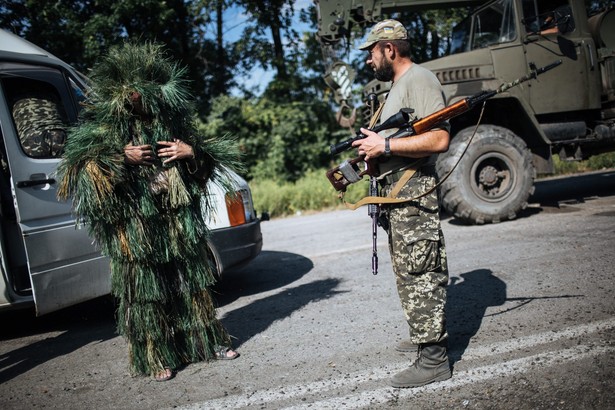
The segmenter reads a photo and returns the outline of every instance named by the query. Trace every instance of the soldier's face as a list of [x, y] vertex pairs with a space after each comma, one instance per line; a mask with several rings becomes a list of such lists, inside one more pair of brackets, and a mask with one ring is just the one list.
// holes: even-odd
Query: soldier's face
[[384, 51], [384, 47], [381, 47], [377, 42], [368, 52], [369, 54], [367, 59], [366, 64], [370, 66], [374, 71], [375, 78], [380, 81], [387, 82], [392, 81], [394, 77], [394, 72], [392, 63], [390, 59], [385, 55]]

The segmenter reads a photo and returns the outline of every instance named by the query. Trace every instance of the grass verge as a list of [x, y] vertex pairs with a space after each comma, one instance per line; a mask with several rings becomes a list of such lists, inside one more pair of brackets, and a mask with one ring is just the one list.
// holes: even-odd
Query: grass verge
[[[325, 176], [326, 170], [316, 170], [308, 173], [302, 178], [293, 183], [270, 180], [254, 180], [250, 182], [255, 207], [258, 213], [267, 212], [273, 218], [299, 214], [309, 212], [337, 209], [343, 209], [344, 205], [333, 187]], [[558, 156], [554, 156], [555, 175], [564, 175], [604, 169], [615, 168], [615, 153], [607, 153], [595, 156], [585, 161], [576, 162], [562, 161]], [[368, 178], [363, 178], [363, 180], [348, 187], [348, 191], [345, 195], [345, 201], [352, 203], [357, 201], [366, 195], [368, 191]]]

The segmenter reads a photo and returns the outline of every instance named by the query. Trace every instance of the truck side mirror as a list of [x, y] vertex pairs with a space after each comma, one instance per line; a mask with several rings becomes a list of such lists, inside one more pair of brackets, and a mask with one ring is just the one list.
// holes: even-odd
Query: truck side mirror
[[577, 61], [577, 54], [575, 45], [572, 41], [558, 34], [557, 40], [560, 51], [563, 55], [573, 60]]

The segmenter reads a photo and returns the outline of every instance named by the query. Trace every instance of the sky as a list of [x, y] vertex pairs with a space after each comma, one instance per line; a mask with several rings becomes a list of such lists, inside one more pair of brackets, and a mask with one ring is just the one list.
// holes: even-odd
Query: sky
[[[232, 7], [225, 12], [224, 19], [224, 36], [231, 42], [238, 40], [242, 33], [250, 17], [244, 13], [240, 8]], [[262, 92], [273, 77], [274, 72], [270, 70], [266, 71], [259, 67], [255, 67], [250, 73], [239, 81], [248, 88], [256, 88], [258, 95]], [[294, 28], [300, 33], [310, 30], [309, 25], [299, 22], [299, 15], [302, 10], [307, 10], [313, 4], [313, 0], [298, 0], [294, 2]]]

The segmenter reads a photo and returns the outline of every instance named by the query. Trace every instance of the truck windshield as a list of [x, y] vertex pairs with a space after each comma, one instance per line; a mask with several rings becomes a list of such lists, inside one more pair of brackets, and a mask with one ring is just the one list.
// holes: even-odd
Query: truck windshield
[[476, 49], [484, 48], [491, 45], [512, 41], [517, 35], [515, 23], [514, 9], [512, 0], [500, 0], [490, 4], [463, 20], [454, 28], [452, 33], [451, 54], [460, 53]]

